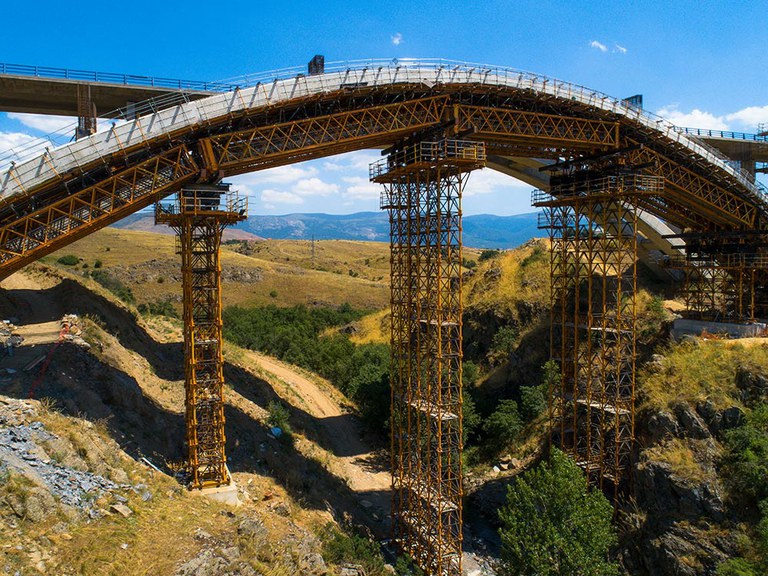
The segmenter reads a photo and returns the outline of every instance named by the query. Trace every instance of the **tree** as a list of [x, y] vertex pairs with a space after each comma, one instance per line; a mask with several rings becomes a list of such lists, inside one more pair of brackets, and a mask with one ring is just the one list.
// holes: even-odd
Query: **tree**
[[495, 441], [498, 448], [502, 448], [511, 443], [516, 439], [522, 428], [522, 423], [517, 404], [514, 400], [502, 400], [499, 405], [496, 411], [487, 418], [484, 424], [483, 429], [489, 440]]
[[612, 576], [618, 574], [618, 566], [607, 559], [609, 548], [617, 542], [616, 531], [611, 524], [612, 506], [599, 490], [588, 491], [586, 478], [580, 468], [560, 451], [553, 450], [550, 459], [525, 472], [508, 489], [506, 505], [500, 510], [503, 574], [518, 576]]

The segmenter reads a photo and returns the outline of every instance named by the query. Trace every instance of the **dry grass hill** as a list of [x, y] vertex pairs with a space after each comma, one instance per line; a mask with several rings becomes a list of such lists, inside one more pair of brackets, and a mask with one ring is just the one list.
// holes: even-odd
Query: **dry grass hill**
[[[0, 285], [0, 318], [15, 317], [25, 341], [12, 358], [0, 357], [0, 569], [11, 574], [166, 574], [175, 576], [337, 574], [343, 561], [337, 551], [353, 548], [339, 530], [356, 527], [380, 539], [387, 536], [389, 501], [388, 461], [381, 436], [368, 432], [355, 414], [358, 407], [331, 383], [308, 371], [229, 343], [225, 347], [228, 457], [244, 505], [234, 511], [189, 495], [172, 476], [183, 460], [183, 377], [180, 321], [168, 316], [179, 310], [180, 278], [173, 237], [107, 228], [9, 278]], [[742, 494], [749, 491], [735, 473], [734, 431], [755, 430], [755, 443], [766, 437], [757, 418], [768, 397], [768, 347], [762, 339], [734, 342], [691, 339], [677, 344], [668, 338], [668, 324], [679, 307], [668, 288], [641, 273], [637, 451], [633, 470], [634, 500], [617, 512], [621, 540], [614, 552], [627, 575], [716, 576], [719, 565], [737, 556], [758, 563], [756, 502], [745, 503]], [[546, 443], [546, 417], [542, 411], [527, 418], [514, 438], [494, 439], [485, 425], [502, 400], [514, 400], [522, 407], [522, 392], [540, 384], [549, 338], [547, 242], [535, 239], [518, 249], [501, 253], [467, 251], [464, 271], [466, 395], [476, 410], [467, 449], [468, 566], [477, 574], [488, 574], [498, 549], [496, 513], [511, 482], [540, 458]], [[339, 332], [358, 344], [388, 342], [388, 247], [384, 244], [344, 241], [316, 241], [286, 241], [235, 240], [223, 250], [225, 305], [338, 306], [344, 303], [372, 312]], [[61, 316], [71, 313], [80, 315], [84, 341], [57, 343]], [[270, 404], [285, 406], [291, 437], [277, 440], [269, 434]], [[366, 567], [368, 576], [384, 574], [381, 558]], [[766, 456], [752, 446], [753, 464]], [[149, 306], [170, 303], [158, 312]]]

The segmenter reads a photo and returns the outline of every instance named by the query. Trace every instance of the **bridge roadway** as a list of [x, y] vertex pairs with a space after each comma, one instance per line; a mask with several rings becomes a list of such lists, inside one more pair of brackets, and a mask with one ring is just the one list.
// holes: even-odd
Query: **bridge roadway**
[[664, 194], [642, 198], [646, 259], [657, 250], [671, 255], [675, 248], [662, 236], [681, 231], [719, 232], [764, 229], [768, 220], [768, 204], [752, 175], [735, 167], [729, 159], [697, 136], [683, 133], [678, 128], [627, 103], [585, 87], [510, 69], [443, 61], [412, 60], [397, 62], [368, 62], [326, 67], [325, 74], [307, 75], [299, 68], [243, 78], [233, 82], [238, 88], [168, 105], [100, 132], [18, 162], [0, 173], [0, 280], [32, 261], [142, 208], [192, 182], [211, 182], [238, 174], [366, 148], [383, 148], [424, 131], [449, 128], [455, 133], [486, 142], [490, 167], [545, 190], [549, 188], [548, 173], [538, 168], [562, 158], [579, 158], [621, 151], [631, 165], [642, 167], [644, 173], [664, 177]]

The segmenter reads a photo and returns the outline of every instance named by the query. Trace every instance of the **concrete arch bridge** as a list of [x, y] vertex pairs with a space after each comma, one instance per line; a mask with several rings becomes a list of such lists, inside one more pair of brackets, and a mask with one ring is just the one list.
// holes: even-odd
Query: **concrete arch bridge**
[[187, 428], [191, 485], [195, 489], [229, 484], [224, 449], [219, 250], [221, 228], [244, 217], [248, 206], [219, 183], [234, 175], [367, 148], [384, 148], [384, 158], [371, 166], [370, 179], [382, 184], [382, 204], [390, 215], [392, 278], [392, 451], [394, 539], [429, 574], [460, 574], [462, 537], [461, 408], [461, 193], [470, 171], [487, 166], [536, 186], [533, 203], [545, 209], [539, 225], [551, 236], [552, 355], [561, 371], [550, 390], [551, 439], [578, 461], [594, 482], [618, 495], [625, 489], [634, 438], [636, 263], [639, 257], [651, 265], [682, 270], [691, 309], [703, 316], [714, 315], [738, 321], [764, 316], [764, 237], [768, 229], [768, 202], [754, 176], [754, 161], [768, 161], [768, 142], [755, 136], [748, 144], [752, 163], [737, 164], [711, 144], [719, 138], [731, 146], [733, 137], [689, 134], [631, 104], [581, 86], [511, 69], [453, 62], [412, 60], [343, 65], [305, 73], [297, 69], [243, 78], [225, 87], [205, 87], [190, 97], [154, 100], [145, 113], [116, 123], [112, 127], [12, 164], [0, 173], [0, 279], [47, 254], [175, 193], [174, 203], [157, 205], [157, 220], [172, 225], [180, 235], [184, 285]]

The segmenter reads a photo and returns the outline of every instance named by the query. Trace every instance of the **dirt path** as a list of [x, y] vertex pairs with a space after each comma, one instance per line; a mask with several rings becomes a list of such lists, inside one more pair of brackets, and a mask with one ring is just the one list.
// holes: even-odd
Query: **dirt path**
[[[353, 491], [361, 493], [365, 492], [378, 493], [378, 497], [370, 496], [371, 503], [385, 511], [389, 509], [389, 492], [391, 485], [389, 472], [372, 470], [372, 464], [377, 458], [362, 438], [362, 426], [357, 418], [345, 418], [346, 413], [342, 409], [331, 393], [315, 382], [278, 360], [255, 353], [250, 353], [251, 357], [262, 369], [283, 381], [289, 389], [304, 401], [307, 413], [319, 419], [321, 428], [328, 439], [334, 453], [343, 455], [335, 457], [341, 462], [350, 487]], [[342, 456], [350, 453], [354, 456]]]

